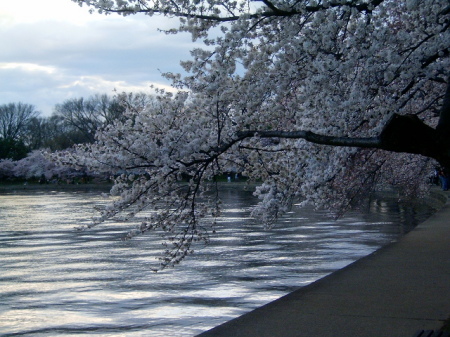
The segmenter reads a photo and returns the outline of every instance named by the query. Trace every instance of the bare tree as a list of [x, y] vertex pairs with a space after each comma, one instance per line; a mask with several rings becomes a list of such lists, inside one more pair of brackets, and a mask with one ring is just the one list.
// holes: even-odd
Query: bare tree
[[0, 138], [7, 139], [15, 140], [16, 141], [21, 139], [27, 131], [27, 128], [31, 120], [39, 115], [39, 113], [33, 105], [23, 103], [19, 102], [20, 103], [13, 103], [5, 104], [0, 106]]

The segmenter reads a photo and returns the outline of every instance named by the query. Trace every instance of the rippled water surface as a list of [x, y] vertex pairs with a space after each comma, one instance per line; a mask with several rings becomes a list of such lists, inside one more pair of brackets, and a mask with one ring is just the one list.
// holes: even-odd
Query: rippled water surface
[[266, 303], [328, 274], [394, 240], [429, 215], [429, 209], [399, 206], [391, 200], [374, 200], [366, 213], [352, 213], [335, 222], [326, 212], [315, 212], [307, 208], [296, 210], [281, 220], [275, 228], [266, 231], [258, 224], [252, 223], [248, 218], [249, 208], [256, 202], [249, 191], [227, 185], [222, 190], [225, 210], [210, 244], [197, 250], [195, 254], [178, 267], [159, 273], [152, 273], [161, 243], [157, 237], [145, 236], [128, 241], [121, 240], [128, 227], [123, 224], [101, 227], [82, 232], [74, 231], [75, 226], [88, 223], [94, 214], [93, 206], [105, 203], [98, 192], [91, 191], [49, 192], [30, 191], [0, 194], [0, 336], [192, 336]]

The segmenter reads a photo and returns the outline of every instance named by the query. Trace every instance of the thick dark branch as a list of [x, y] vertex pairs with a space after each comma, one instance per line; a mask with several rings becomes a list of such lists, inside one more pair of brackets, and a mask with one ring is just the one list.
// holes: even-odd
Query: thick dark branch
[[[308, 13], [313, 13], [333, 8], [341, 7], [345, 6], [355, 8], [361, 12], [371, 12], [376, 7], [381, 4], [385, 0], [374, 0], [369, 3], [365, 3], [355, 4], [355, 0], [349, 0], [343, 3], [342, 1], [334, 1], [325, 6], [324, 5], [308, 6], [300, 10], [295, 9], [285, 10], [278, 8], [271, 2], [267, 0], [261, 0], [268, 8], [269, 10], [259, 13], [252, 14], [246, 17], [251, 19], [260, 18], [266, 18], [279, 16], [286, 17]], [[150, 8], [144, 7], [137, 10], [133, 7], [129, 8], [125, 6], [120, 8], [100, 8], [103, 12], [123, 14], [127, 15], [139, 13], [158, 14], [175, 17], [192, 18], [208, 21], [221, 22], [230, 22], [239, 20], [242, 16], [238, 15], [223, 16], [215, 15], [207, 15], [191, 12], [188, 8], [184, 11], [178, 9], [160, 8]], [[72, 0], [81, 3], [86, 2], [83, 0]]]
[[[353, 147], [379, 149], [394, 152], [417, 154], [436, 159], [443, 165], [450, 167], [450, 144], [443, 142], [437, 131], [423, 122], [415, 115], [400, 115], [394, 114], [378, 137], [359, 138], [331, 136], [318, 134], [310, 131], [264, 131], [252, 130], [237, 132], [236, 137], [221, 145], [201, 153], [205, 156], [188, 162], [179, 162], [187, 167], [199, 164], [208, 164], [216, 159], [222, 154], [229, 150], [232, 146], [249, 138], [257, 137], [262, 138], [301, 139], [316, 144], [343, 147]], [[450, 88], [448, 98], [450, 101]]]
[[[145, 9], [140, 10], [128, 9], [104, 9], [104, 11], [112, 13], [123, 14], [148, 13], [161, 14], [167, 16], [172, 17], [193, 18], [208, 21], [223, 22], [227, 22], [236, 21], [241, 17], [237, 15], [222, 17], [214, 15], [207, 15], [191, 13], [187, 12], [175, 11], [163, 10], [153, 9], [149, 10]], [[260, 17], [261, 15], [253, 15], [249, 17], [251, 18]], [[264, 16], [277, 16], [273, 12], [269, 12], [273, 15], [262, 15]]]
[[341, 146], [350, 147], [373, 148], [381, 148], [381, 141], [378, 137], [364, 138], [339, 137], [333, 136], [322, 135], [308, 131], [244, 131], [238, 133], [239, 138], [243, 139], [257, 136], [261, 138], [273, 138], [296, 139], [303, 139], [309, 142], [322, 145]]
[[315, 12], [329, 8], [332, 8], [345, 6], [353, 8], [355, 8], [360, 12], [370, 12], [382, 3], [385, 1], [383, 0], [374, 0], [369, 3], [365, 3], [355, 4], [355, 1], [351, 0], [350, 0], [343, 3], [342, 1], [334, 1], [330, 3], [326, 6], [322, 5], [322, 4], [314, 6], [307, 6], [306, 9], [309, 12]]
[[[241, 140], [252, 137], [271, 138], [298, 139], [303, 139], [309, 142], [323, 145], [352, 147], [381, 149], [386, 151], [418, 154], [435, 159], [444, 164], [450, 166], [450, 144], [443, 142], [437, 131], [424, 123], [415, 115], [400, 115], [394, 114], [378, 137], [364, 138], [338, 137], [318, 134], [308, 131], [247, 131], [239, 132], [238, 136]], [[449, 91], [449, 99], [448, 103], [450, 109], [450, 88]]]
[[267, 0], [261, 0], [270, 10], [279, 15], [284, 15], [289, 14], [289, 12], [282, 10], [281, 10], [278, 8], [271, 2]]
[[218, 147], [212, 148], [208, 151], [202, 152], [205, 157], [192, 160], [188, 162], [178, 161], [186, 167], [189, 167], [200, 164], [208, 164], [216, 160], [219, 156], [227, 151], [236, 144], [248, 138], [256, 137], [265, 138], [303, 139], [309, 142], [323, 145], [368, 148], [382, 148], [382, 141], [378, 137], [366, 138], [361, 138], [339, 137], [321, 135], [308, 131], [243, 131], [237, 133], [237, 137], [225, 143]]

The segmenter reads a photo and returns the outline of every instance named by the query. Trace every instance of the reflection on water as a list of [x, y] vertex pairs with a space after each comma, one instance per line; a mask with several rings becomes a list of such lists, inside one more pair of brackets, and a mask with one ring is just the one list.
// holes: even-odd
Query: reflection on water
[[200, 249], [180, 266], [157, 274], [151, 272], [162, 242], [146, 235], [129, 241], [120, 240], [127, 228], [122, 223], [78, 233], [74, 226], [88, 223], [93, 215], [92, 205], [104, 203], [97, 192], [35, 192], [0, 194], [0, 333], [4, 336], [192, 336], [314, 281], [370, 253], [385, 244], [394, 240], [428, 215], [430, 210], [401, 206], [389, 200], [376, 200], [371, 203], [367, 213], [351, 213], [335, 222], [326, 212], [315, 212], [307, 208], [293, 211], [271, 230], [267, 231], [247, 218], [250, 207], [255, 201], [250, 192], [228, 187], [223, 188], [222, 197], [226, 208], [217, 226], [217, 234], [208, 245]]

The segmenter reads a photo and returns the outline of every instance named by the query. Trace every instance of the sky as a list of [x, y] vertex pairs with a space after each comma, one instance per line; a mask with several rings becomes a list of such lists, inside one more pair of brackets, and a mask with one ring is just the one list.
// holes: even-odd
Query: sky
[[161, 72], [183, 72], [178, 61], [189, 59], [189, 52], [194, 46], [189, 35], [167, 35], [157, 30], [177, 27], [177, 21], [158, 17], [149, 17], [141, 14], [124, 17], [115, 15], [90, 14], [87, 6], [82, 7], [70, 0], [0, 0], [0, 105], [20, 102], [34, 105], [44, 118], [53, 114], [54, 106], [68, 99], [87, 97], [99, 93], [112, 95], [116, 92], [152, 92], [150, 86], [168, 87], [170, 83], [161, 76]]

